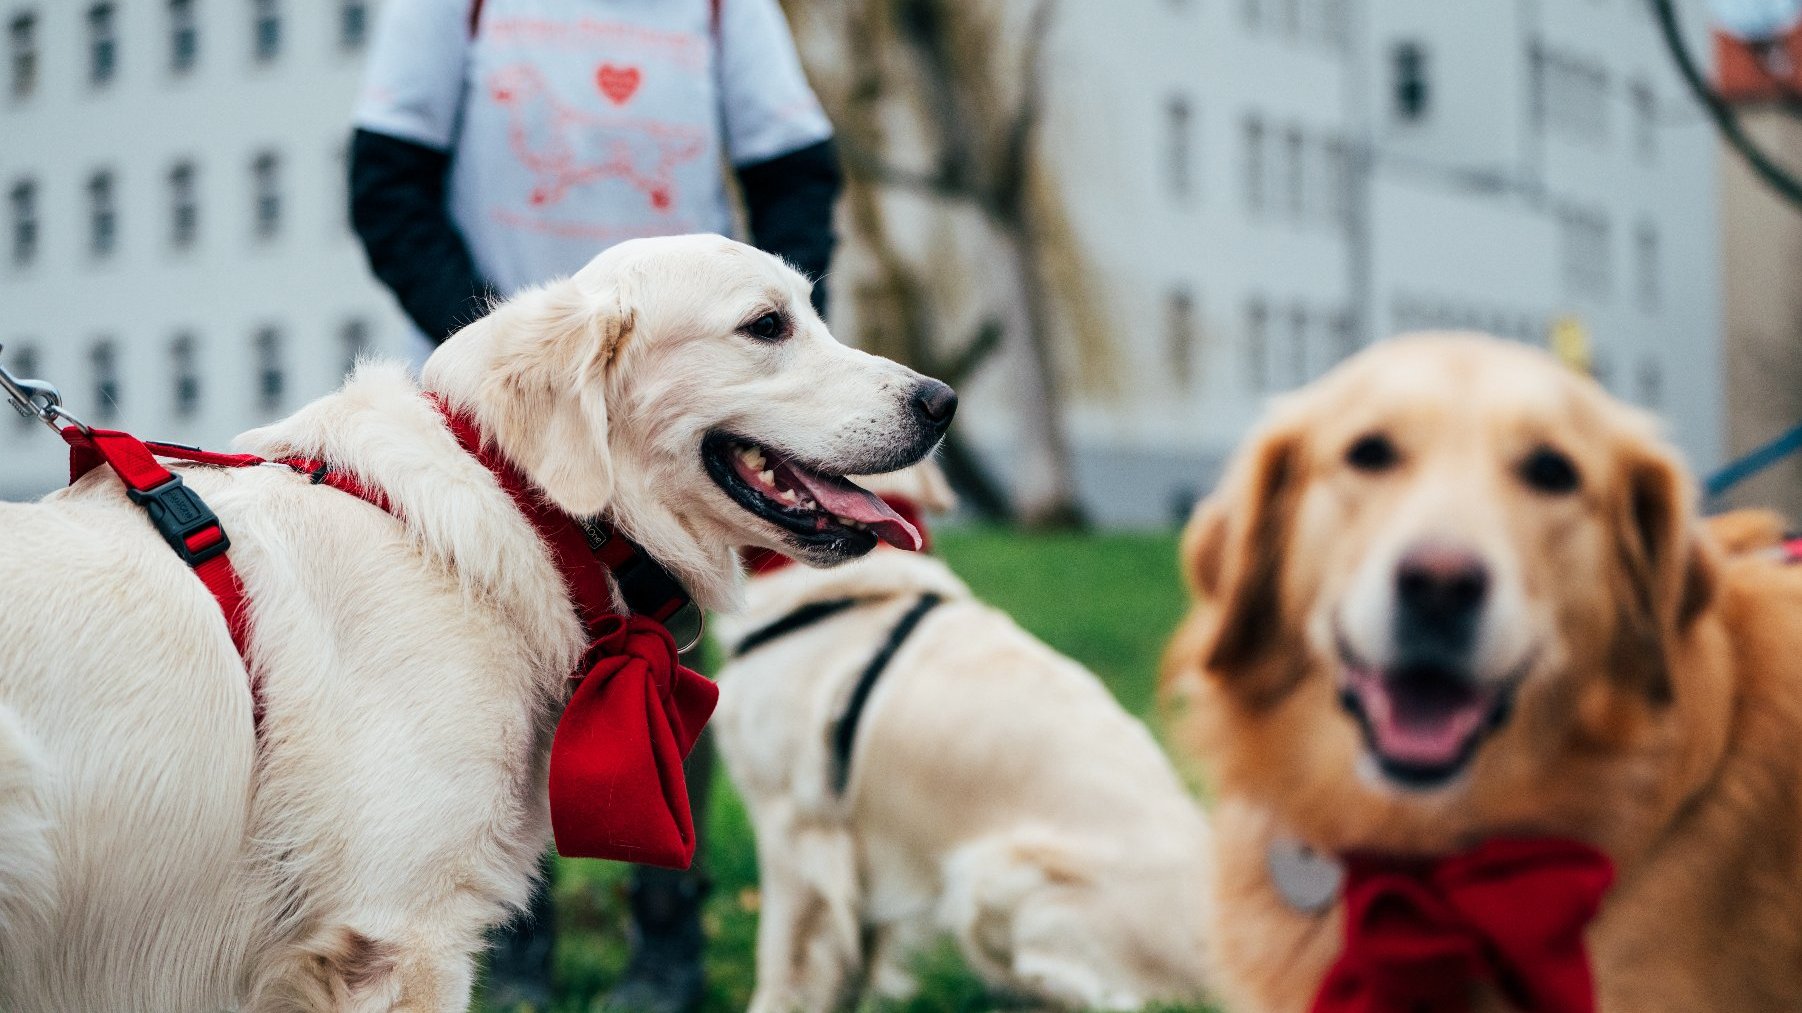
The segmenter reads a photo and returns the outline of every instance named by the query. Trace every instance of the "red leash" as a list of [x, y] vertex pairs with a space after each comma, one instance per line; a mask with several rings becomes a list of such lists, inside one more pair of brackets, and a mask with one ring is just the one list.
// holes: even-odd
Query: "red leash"
[[[553, 830], [560, 854], [681, 867], [691, 863], [696, 842], [681, 764], [714, 708], [718, 691], [712, 682], [679, 664], [676, 644], [663, 624], [691, 605], [683, 588], [643, 551], [604, 522], [580, 523], [543, 500], [519, 471], [483, 443], [473, 421], [432, 398], [459, 444], [492, 472], [549, 549], [590, 642], [552, 742], [549, 785]], [[216, 598], [249, 673], [249, 603], [227, 553], [230, 541], [214, 512], [157, 457], [223, 467], [246, 467], [269, 463], [255, 455], [213, 453], [173, 444], [145, 443], [123, 432], [72, 426], [58, 429], [71, 448], [71, 483], [102, 464], [110, 466], [162, 536]], [[276, 462], [392, 512], [385, 494], [322, 462], [295, 458]], [[250, 685], [257, 730], [262, 731], [263, 699], [253, 673]], [[612, 588], [616, 583], [629, 608], [622, 616], [613, 607]]]

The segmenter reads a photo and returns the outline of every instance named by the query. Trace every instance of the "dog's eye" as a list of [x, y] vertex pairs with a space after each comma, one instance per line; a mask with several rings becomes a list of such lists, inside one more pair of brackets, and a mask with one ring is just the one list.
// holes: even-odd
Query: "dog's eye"
[[787, 336], [787, 321], [781, 313], [773, 311], [763, 314], [740, 327], [746, 334], [763, 341], [778, 341]]
[[1567, 455], [1549, 447], [1541, 447], [1536, 449], [1521, 462], [1518, 468], [1518, 474], [1525, 483], [1536, 490], [1551, 494], [1565, 494], [1575, 491], [1579, 487], [1580, 478], [1575, 465]]
[[1345, 455], [1346, 462], [1354, 468], [1362, 471], [1375, 472], [1387, 470], [1399, 461], [1399, 453], [1392, 441], [1385, 434], [1373, 433], [1361, 437], [1348, 448]]

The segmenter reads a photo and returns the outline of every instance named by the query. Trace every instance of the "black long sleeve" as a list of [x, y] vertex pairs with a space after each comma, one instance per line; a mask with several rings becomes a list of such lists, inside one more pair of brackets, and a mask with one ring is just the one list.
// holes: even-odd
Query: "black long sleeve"
[[374, 275], [393, 292], [401, 306], [417, 327], [435, 342], [442, 342], [459, 328], [485, 314], [495, 290], [476, 270], [466, 242], [451, 219], [445, 191], [450, 158], [444, 152], [375, 132], [356, 129], [351, 146], [350, 171], [351, 219]]
[[833, 209], [843, 181], [835, 146], [830, 139], [768, 160], [738, 168], [737, 173], [744, 198], [753, 244], [766, 251], [781, 256], [814, 280], [813, 299], [815, 307], [823, 313], [827, 302], [825, 278], [837, 240], [833, 228]]

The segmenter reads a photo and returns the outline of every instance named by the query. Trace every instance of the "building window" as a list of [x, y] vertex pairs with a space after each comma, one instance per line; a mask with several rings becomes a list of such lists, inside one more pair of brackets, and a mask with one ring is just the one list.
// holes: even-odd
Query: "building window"
[[1352, 154], [1348, 144], [1343, 138], [1333, 138], [1325, 143], [1323, 162], [1323, 212], [1328, 222], [1343, 227], [1351, 222], [1354, 183]]
[[1292, 126], [1285, 131], [1283, 148], [1287, 211], [1292, 218], [1298, 221], [1303, 219], [1307, 210], [1307, 197], [1306, 145], [1302, 130], [1297, 126]]
[[1263, 299], [1255, 297], [1248, 302], [1246, 312], [1246, 368], [1252, 389], [1261, 392], [1270, 390], [1269, 309]]
[[1596, 144], [1606, 141], [1609, 127], [1609, 79], [1607, 69], [1597, 61], [1572, 53], [1536, 45], [1530, 55], [1534, 120], [1541, 130], [1562, 135], [1570, 139]]
[[1593, 210], [1570, 208], [1559, 213], [1559, 230], [1563, 271], [1566, 289], [1573, 295], [1600, 299], [1608, 296], [1612, 287], [1612, 276], [1610, 250], [1610, 225], [1604, 212]]
[[191, 247], [197, 239], [199, 214], [196, 179], [196, 169], [193, 163], [184, 161], [176, 164], [170, 171], [168, 176], [170, 219], [170, 243], [177, 248]]
[[355, 223], [352, 208], [351, 177], [351, 156], [348, 144], [341, 144], [335, 148], [331, 157], [334, 161], [330, 173], [333, 185], [329, 206], [338, 208], [339, 221], [346, 234], [355, 234]]
[[182, 74], [193, 69], [198, 60], [199, 32], [195, 9], [195, 0], [169, 0], [168, 11], [171, 72]]
[[1303, 15], [1302, 8], [1303, 0], [1281, 0], [1283, 5], [1281, 29], [1285, 37], [1291, 40], [1295, 40], [1301, 38]]
[[15, 99], [29, 97], [36, 89], [39, 56], [37, 36], [37, 19], [34, 13], [27, 11], [15, 15], [9, 23], [8, 30], [10, 65], [10, 92]]
[[1334, 363], [1341, 361], [1358, 351], [1360, 345], [1358, 336], [1357, 317], [1350, 309], [1344, 309], [1333, 315], [1330, 326], [1332, 335], [1333, 347], [1332, 353]]
[[96, 86], [103, 86], [111, 82], [116, 75], [118, 50], [116, 30], [115, 6], [109, 2], [92, 5], [87, 15], [89, 62], [89, 81]]
[[201, 395], [201, 382], [198, 364], [197, 343], [192, 334], [184, 332], [177, 335], [171, 341], [170, 352], [173, 382], [173, 409], [177, 418], [192, 418], [199, 411]]
[[271, 239], [279, 233], [281, 225], [280, 160], [274, 152], [263, 152], [254, 159], [252, 165], [253, 209], [255, 235], [261, 239]]
[[[39, 371], [39, 358], [37, 348], [31, 344], [15, 346], [8, 356], [11, 360], [12, 372], [23, 378], [33, 378]], [[20, 428], [32, 427], [38, 420], [36, 415], [19, 415], [16, 420]]]
[[1657, 359], [1648, 358], [1641, 362], [1636, 373], [1636, 399], [1639, 404], [1647, 409], [1656, 410], [1662, 408], [1663, 388], [1663, 379], [1662, 368]]
[[1635, 146], [1642, 160], [1649, 163], [1657, 157], [1657, 107], [1655, 94], [1647, 81], [1641, 79], [1634, 81], [1630, 87], [1634, 118]]
[[282, 367], [280, 330], [273, 326], [267, 326], [257, 332], [254, 339], [254, 349], [257, 366], [257, 394], [259, 409], [266, 413], [278, 412], [282, 405], [285, 392], [285, 374]]
[[1187, 390], [1193, 386], [1198, 332], [1194, 299], [1187, 287], [1177, 287], [1169, 292], [1166, 302], [1166, 328], [1168, 364], [1178, 389]]
[[1310, 375], [1309, 353], [1310, 337], [1310, 318], [1305, 308], [1298, 304], [1291, 307], [1289, 314], [1288, 373], [1289, 385], [1298, 386], [1306, 382]]
[[1646, 221], [1638, 225], [1635, 238], [1637, 277], [1637, 297], [1641, 309], [1647, 313], [1657, 311], [1661, 304], [1660, 238], [1657, 228], [1652, 222]]
[[1343, 50], [1349, 47], [1350, 35], [1348, 0], [1320, 0], [1318, 15], [1318, 30], [1321, 43], [1334, 50]]
[[342, 0], [339, 11], [339, 44], [342, 49], [349, 51], [360, 50], [366, 43], [368, 31], [368, 0]]
[[1396, 43], [1393, 47], [1391, 57], [1395, 116], [1399, 121], [1407, 123], [1418, 122], [1426, 117], [1430, 108], [1429, 54], [1423, 43], [1410, 40]]
[[86, 186], [89, 216], [89, 249], [91, 254], [97, 257], [108, 257], [115, 251], [117, 244], [117, 213], [114, 175], [109, 171], [101, 170], [91, 175]]
[[1266, 131], [1263, 121], [1254, 113], [1246, 117], [1243, 126], [1244, 142], [1244, 185], [1248, 208], [1254, 213], [1263, 211], [1266, 201]]
[[353, 318], [342, 325], [339, 336], [342, 355], [343, 372], [347, 375], [353, 372], [359, 359], [369, 353], [371, 345], [368, 322], [360, 318]]
[[98, 417], [109, 421], [118, 416], [121, 397], [119, 378], [117, 344], [110, 339], [101, 339], [92, 346], [89, 353], [91, 373], [93, 381], [93, 401]]
[[253, 53], [258, 62], [271, 62], [279, 55], [281, 41], [281, 17], [278, 0], [253, 0]]
[[1166, 103], [1167, 161], [1168, 180], [1171, 193], [1178, 198], [1189, 196], [1193, 188], [1193, 112], [1189, 100], [1183, 96], [1173, 96]]
[[30, 177], [15, 181], [10, 190], [8, 199], [11, 221], [11, 259], [15, 265], [23, 266], [35, 261], [38, 252], [40, 229], [38, 205], [38, 189], [36, 181]]

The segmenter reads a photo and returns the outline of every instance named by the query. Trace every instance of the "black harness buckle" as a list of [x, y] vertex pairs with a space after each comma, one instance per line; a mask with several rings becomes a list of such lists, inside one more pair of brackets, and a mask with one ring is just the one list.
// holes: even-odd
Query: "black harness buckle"
[[[186, 487], [179, 475], [172, 475], [169, 481], [147, 491], [126, 488], [127, 495], [135, 503], [143, 507], [152, 523], [167, 543], [188, 566], [195, 567], [225, 552], [229, 547], [229, 539], [215, 514], [194, 491]], [[218, 529], [219, 539], [195, 550], [189, 546], [188, 539], [209, 529]]]

